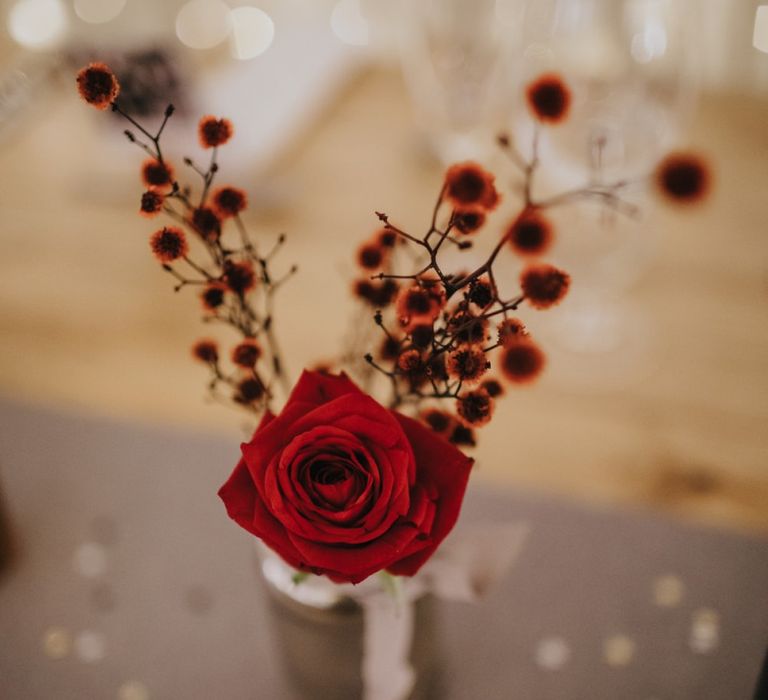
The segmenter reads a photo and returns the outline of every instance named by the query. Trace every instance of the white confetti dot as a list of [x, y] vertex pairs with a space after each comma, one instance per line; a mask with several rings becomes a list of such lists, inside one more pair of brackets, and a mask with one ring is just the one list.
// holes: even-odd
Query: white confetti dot
[[120, 686], [118, 693], [118, 700], [149, 700], [149, 695], [148, 690], [144, 684], [138, 681], [129, 681]]
[[560, 637], [549, 637], [540, 641], [536, 650], [536, 661], [539, 666], [548, 670], [557, 670], [561, 668], [566, 664], [570, 657], [570, 649], [566, 641]]
[[104, 574], [106, 570], [107, 562], [107, 557], [105, 549], [101, 545], [91, 542], [86, 542], [79, 546], [76, 551], [74, 557], [74, 567], [76, 572], [87, 578], [95, 578]]
[[60, 659], [65, 657], [69, 654], [71, 647], [71, 636], [67, 630], [59, 627], [51, 627], [45, 631], [42, 642], [44, 653], [49, 657], [53, 659]]
[[695, 653], [706, 654], [713, 652], [719, 644], [719, 616], [717, 612], [708, 608], [702, 608], [694, 611], [693, 616], [689, 640], [689, 644], [691, 648]]
[[612, 666], [625, 666], [632, 660], [635, 650], [635, 643], [632, 639], [625, 635], [615, 635], [606, 639], [604, 643], [603, 652], [605, 662]]
[[661, 607], [675, 607], [679, 605], [683, 597], [684, 587], [682, 580], [678, 577], [674, 575], [665, 575], [655, 578], [653, 586], [653, 595], [655, 604]]
[[78, 656], [81, 660], [87, 663], [91, 663], [99, 661], [104, 658], [105, 654], [106, 644], [105, 638], [102, 633], [86, 630], [79, 634], [75, 640], [75, 649]]

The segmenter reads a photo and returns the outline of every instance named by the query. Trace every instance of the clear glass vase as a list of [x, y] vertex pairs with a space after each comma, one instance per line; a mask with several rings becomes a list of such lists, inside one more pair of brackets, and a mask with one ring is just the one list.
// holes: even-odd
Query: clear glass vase
[[264, 545], [257, 543], [256, 558], [264, 592], [268, 599], [271, 635], [278, 648], [286, 686], [295, 698], [303, 700], [423, 700], [439, 697], [439, 636], [436, 632], [436, 600], [430, 595], [419, 592], [412, 594], [399, 590], [400, 583], [374, 576], [357, 585], [335, 584], [324, 577], [300, 575]]

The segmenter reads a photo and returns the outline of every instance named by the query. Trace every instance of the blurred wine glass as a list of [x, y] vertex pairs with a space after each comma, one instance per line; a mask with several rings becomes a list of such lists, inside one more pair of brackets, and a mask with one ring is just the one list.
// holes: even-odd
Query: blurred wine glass
[[[657, 241], [653, 201], [647, 197], [645, 183], [657, 162], [679, 139], [692, 115], [696, 94], [693, 15], [686, 0], [526, 0], [515, 61], [524, 84], [547, 72], [561, 75], [572, 90], [572, 105], [566, 121], [541, 130], [538, 152], [542, 165], [535, 184], [539, 199], [555, 192], [582, 187], [597, 180], [605, 184], [626, 181], [622, 196], [637, 206], [638, 215], [630, 217], [608, 209], [598, 201], [565, 206], [551, 213], [560, 233], [551, 257], [573, 275], [572, 294], [562, 309], [546, 320], [546, 332], [569, 356], [559, 365], [584, 384], [596, 378], [625, 382], [648, 371], [653, 333], [651, 316], [631, 306], [625, 292], [641, 279], [653, 260]], [[525, 105], [520, 87], [510, 92], [520, 96], [511, 114], [510, 127], [519, 149], [529, 156], [535, 127]]]
[[510, 56], [516, 45], [516, 33], [520, 25], [514, 12], [523, 8], [516, 0], [404, 0], [401, 5], [401, 54], [404, 77], [412, 98], [417, 124], [434, 152], [443, 163], [469, 158], [483, 158], [493, 151], [493, 134], [500, 129], [508, 110], [508, 94], [504, 88], [513, 81], [511, 77], [516, 65]]
[[696, 90], [692, 27], [695, 19], [686, 0], [526, 0], [522, 14], [521, 37], [517, 58], [524, 83], [545, 72], [558, 72], [573, 88], [573, 105], [567, 122], [550, 132], [549, 147], [558, 158], [561, 172], [570, 168], [582, 175], [589, 164], [589, 151], [597, 141], [603, 142], [602, 167], [607, 178], [616, 173], [634, 175], [644, 174], [676, 139], [691, 113]]

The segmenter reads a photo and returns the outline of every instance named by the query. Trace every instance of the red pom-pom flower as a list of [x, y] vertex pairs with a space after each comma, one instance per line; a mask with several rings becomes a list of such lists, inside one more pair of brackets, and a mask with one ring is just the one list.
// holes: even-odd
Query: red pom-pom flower
[[106, 64], [99, 62], [94, 62], [83, 68], [77, 73], [77, 80], [78, 92], [84, 101], [98, 109], [105, 110], [114, 102], [120, 91], [120, 85], [114, 73]]
[[203, 148], [210, 148], [219, 146], [228, 142], [233, 133], [232, 123], [228, 119], [222, 118], [218, 118], [209, 115], [203, 117], [199, 123], [198, 132], [200, 143]]
[[555, 124], [564, 120], [568, 114], [571, 102], [571, 91], [559, 74], [549, 73], [541, 76], [526, 87], [526, 94], [528, 105], [536, 119], [544, 123]]

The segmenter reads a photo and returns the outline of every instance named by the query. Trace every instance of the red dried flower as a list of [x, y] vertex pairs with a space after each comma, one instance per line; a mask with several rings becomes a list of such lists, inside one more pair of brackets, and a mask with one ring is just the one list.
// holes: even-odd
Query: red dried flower
[[223, 219], [235, 216], [245, 209], [247, 205], [247, 200], [245, 192], [243, 190], [229, 186], [218, 188], [212, 195], [212, 202], [218, 216]]
[[94, 62], [83, 68], [77, 73], [77, 84], [79, 93], [83, 100], [100, 110], [105, 110], [114, 102], [120, 91], [120, 85], [115, 75], [108, 66], [100, 62]]
[[487, 339], [488, 329], [488, 323], [487, 319], [476, 316], [468, 311], [460, 311], [450, 318], [447, 325], [450, 333], [457, 343], [464, 345], [482, 343]]
[[399, 285], [394, 279], [385, 279], [375, 285], [372, 300], [375, 306], [382, 308], [391, 304], [394, 300], [399, 290]]
[[474, 280], [470, 285], [468, 296], [469, 301], [483, 310], [487, 307], [494, 301], [494, 294], [492, 286], [489, 280], [485, 277]]
[[481, 388], [476, 390], [465, 392], [457, 398], [456, 404], [458, 416], [466, 423], [472, 426], [480, 426], [489, 422], [491, 418], [494, 406], [493, 400], [489, 394], [485, 389]]
[[401, 371], [409, 374], [420, 371], [423, 367], [421, 353], [415, 349], [407, 350], [400, 355], [397, 362], [398, 367]]
[[518, 254], [525, 256], [533, 256], [542, 254], [550, 247], [553, 237], [551, 223], [536, 210], [529, 209], [522, 212], [509, 228], [506, 235], [510, 245]]
[[224, 280], [231, 291], [241, 296], [254, 287], [256, 280], [252, 264], [249, 262], [235, 262], [227, 259], [224, 266]]
[[431, 322], [436, 319], [445, 303], [445, 294], [438, 284], [428, 282], [423, 285], [415, 284], [401, 290], [397, 297], [396, 304], [397, 317], [405, 324], [413, 322], [418, 324], [424, 321]]
[[423, 350], [431, 346], [434, 335], [433, 325], [423, 323], [413, 326], [410, 330], [411, 343], [418, 349]]
[[446, 362], [446, 367], [449, 375], [465, 382], [470, 383], [477, 381], [487, 370], [490, 366], [482, 349], [474, 346], [470, 346], [451, 352], [448, 356]]
[[353, 293], [358, 297], [366, 301], [375, 308], [383, 308], [391, 304], [399, 290], [399, 286], [393, 279], [385, 279], [379, 282], [374, 282], [367, 279], [354, 281], [353, 288]]
[[393, 361], [399, 357], [401, 349], [401, 343], [397, 338], [388, 335], [384, 339], [379, 349], [379, 356], [383, 359]]
[[263, 353], [260, 345], [255, 339], [249, 338], [244, 340], [234, 347], [232, 351], [232, 362], [237, 365], [246, 369], [252, 369]]
[[205, 309], [213, 311], [222, 306], [225, 300], [226, 286], [223, 284], [218, 282], [214, 282], [207, 285], [201, 294], [201, 300]]
[[505, 391], [501, 383], [497, 379], [493, 378], [489, 378], [481, 382], [480, 386], [493, 398], [499, 397], [504, 395]]
[[353, 281], [353, 294], [363, 300], [370, 301], [373, 295], [374, 285], [369, 279], [361, 279]]
[[553, 72], [541, 76], [526, 87], [526, 94], [529, 106], [534, 115], [539, 121], [554, 124], [564, 120], [568, 114], [571, 102], [571, 92], [561, 77]]
[[450, 442], [457, 445], [472, 447], [476, 446], [476, 442], [473, 430], [470, 428], [460, 423], [456, 423], [449, 438]]
[[521, 339], [505, 346], [501, 353], [501, 369], [505, 377], [510, 381], [516, 383], [526, 383], [535, 379], [543, 370], [545, 362], [545, 356], [538, 346], [529, 339]]
[[153, 252], [157, 259], [162, 263], [169, 263], [174, 261], [187, 255], [188, 251], [188, 246], [184, 232], [176, 227], [164, 227], [153, 234], [150, 239], [150, 245]]
[[394, 248], [397, 242], [398, 236], [394, 231], [386, 228], [381, 228], [375, 236], [376, 242], [381, 246], [387, 248]]
[[215, 364], [218, 360], [218, 346], [215, 341], [207, 339], [201, 339], [194, 344], [192, 348], [192, 353], [194, 357], [202, 362], [210, 364]]
[[257, 377], [248, 377], [241, 380], [238, 384], [233, 398], [237, 403], [246, 404], [251, 404], [257, 401], [263, 397], [265, 393], [265, 389], [263, 384]]
[[570, 283], [570, 276], [565, 272], [549, 264], [537, 264], [528, 266], [521, 274], [521, 285], [524, 296], [533, 307], [540, 309], [546, 309], [560, 302], [568, 291]]
[[464, 209], [471, 206], [477, 206], [487, 210], [492, 210], [498, 205], [499, 196], [494, 186], [495, 177], [486, 171], [479, 165], [473, 162], [466, 162], [451, 166], [446, 173], [446, 195], [457, 209]]
[[420, 415], [421, 420], [429, 426], [434, 431], [440, 434], [447, 435], [455, 424], [454, 418], [449, 413], [433, 408], [424, 410]]
[[471, 234], [475, 232], [483, 226], [486, 218], [485, 211], [479, 207], [466, 207], [468, 208], [457, 209], [454, 213], [454, 227], [460, 232], [464, 234]]
[[357, 250], [357, 260], [359, 265], [365, 269], [370, 270], [377, 270], [383, 263], [385, 258], [383, 248], [378, 244], [365, 243]]
[[529, 335], [527, 328], [521, 320], [517, 318], [506, 318], [497, 327], [498, 339], [499, 343], [503, 345], [516, 341]]
[[172, 166], [165, 162], [162, 162], [151, 157], [142, 164], [142, 178], [145, 185], [149, 188], [162, 188], [163, 190], [171, 187], [174, 181], [174, 174]]
[[221, 234], [221, 221], [214, 211], [211, 207], [204, 206], [193, 209], [191, 219], [191, 223], [193, 227], [200, 235], [205, 240], [211, 242], [217, 241]]
[[147, 217], [152, 217], [158, 214], [162, 209], [164, 202], [164, 196], [159, 192], [153, 189], [149, 189], [142, 194], [140, 208], [140, 214]]
[[448, 374], [446, 366], [446, 354], [442, 351], [441, 353], [431, 355], [427, 362], [426, 373], [428, 378], [430, 377], [434, 380], [448, 380]]
[[701, 200], [709, 193], [711, 184], [711, 176], [709, 166], [702, 158], [695, 154], [681, 152], [668, 155], [657, 167], [655, 174], [656, 185], [660, 192], [676, 203], [693, 203]]
[[233, 133], [232, 123], [227, 119], [223, 118], [219, 119], [213, 116], [207, 115], [200, 120], [198, 129], [200, 142], [203, 148], [207, 148], [216, 147], [225, 144], [231, 137]]

